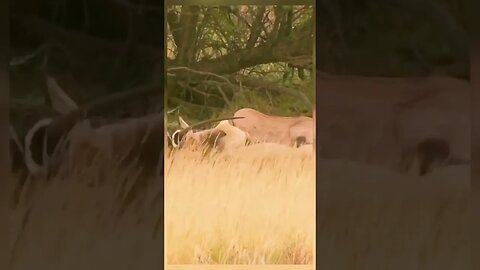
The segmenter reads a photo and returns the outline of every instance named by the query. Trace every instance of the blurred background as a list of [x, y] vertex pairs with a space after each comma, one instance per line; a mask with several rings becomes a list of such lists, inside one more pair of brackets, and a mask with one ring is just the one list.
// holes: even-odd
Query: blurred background
[[48, 98], [45, 94], [47, 89], [46, 76], [53, 77], [61, 88], [80, 105], [86, 104], [100, 97], [123, 91], [136, 90], [140, 92], [146, 88], [153, 88], [148, 97], [142, 99], [142, 94], [137, 98], [109, 108], [102, 113], [112, 117], [121, 117], [142, 115], [148, 112], [161, 110], [157, 105], [163, 105], [164, 10], [163, 1], [91, 0], [22, 0], [10, 2], [10, 22], [10, 116], [15, 127], [21, 135], [37, 120], [54, 114], [50, 107]]

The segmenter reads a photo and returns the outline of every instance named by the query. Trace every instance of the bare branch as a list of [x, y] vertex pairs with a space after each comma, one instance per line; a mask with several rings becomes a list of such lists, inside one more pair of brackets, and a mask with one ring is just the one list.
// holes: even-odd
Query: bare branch
[[177, 46], [178, 47], [181, 42], [180, 29], [181, 27], [178, 20], [180, 19], [178, 17], [174, 10], [171, 10], [167, 12], [167, 22], [170, 28], [173, 38], [174, 41]]
[[281, 85], [269, 82], [259, 79], [243, 76], [236, 76], [238, 77], [234, 79], [238, 82], [242, 81], [241, 82], [245, 85], [254, 88], [252, 87], [257, 87], [263, 89], [267, 89], [297, 97], [298, 98], [309, 108], [313, 105], [312, 104], [308, 98], [301, 92]]
[[180, 39], [178, 44], [177, 42], [178, 50], [177, 58], [179, 63], [186, 64], [192, 62], [194, 58], [196, 51], [196, 41], [197, 35], [196, 26], [198, 19], [200, 10], [199, 6], [194, 5], [192, 6], [182, 6], [182, 9], [179, 22], [180, 26]]
[[168, 68], [168, 72], [178, 70], [186, 70], [190, 72], [202, 75], [211, 76], [219, 79], [225, 82], [230, 85], [230, 86], [235, 87], [235, 85], [231, 83], [228, 79], [224, 77], [211, 72], [201, 71], [186, 67], [171, 67], [173, 68]]
[[[196, 63], [191, 63], [190, 68], [194, 70], [216, 74], [231, 74], [243, 69], [253, 66], [276, 62], [285, 61], [292, 57], [307, 55], [313, 53], [313, 46], [312, 42], [305, 42], [306, 38], [312, 38], [307, 34], [300, 34], [295, 38], [291, 38], [283, 40], [273, 46], [265, 43], [250, 49], [245, 49], [235, 52], [213, 59], [205, 59]], [[179, 64], [175, 62], [177, 61], [172, 61], [166, 65], [175, 66]]]
[[251, 48], [255, 46], [256, 42], [261, 34], [264, 16], [264, 15], [266, 8], [265, 6], [259, 6], [257, 10], [256, 16], [254, 21], [252, 25], [250, 36], [247, 42], [246, 48]]
[[174, 97], [169, 97], [168, 100], [173, 102], [173, 103], [187, 107], [194, 109], [206, 109], [214, 111], [220, 111], [224, 109], [220, 107], [209, 106], [205, 105], [201, 105], [190, 103], [178, 98]]
[[216, 85], [216, 87], [219, 92], [227, 105], [230, 106], [232, 105], [230, 101], [223, 90], [220, 85]]

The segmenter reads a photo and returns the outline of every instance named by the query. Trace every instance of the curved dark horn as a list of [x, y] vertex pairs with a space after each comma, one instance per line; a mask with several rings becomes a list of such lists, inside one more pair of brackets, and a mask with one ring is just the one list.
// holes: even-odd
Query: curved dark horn
[[187, 132], [192, 129], [203, 125], [215, 122], [219, 122], [224, 120], [228, 120], [241, 119], [246, 117], [226, 117], [224, 118], [218, 118], [209, 120], [205, 120], [194, 124], [186, 128], [178, 130], [179, 132], [177, 133], [181, 136], [182, 136]]

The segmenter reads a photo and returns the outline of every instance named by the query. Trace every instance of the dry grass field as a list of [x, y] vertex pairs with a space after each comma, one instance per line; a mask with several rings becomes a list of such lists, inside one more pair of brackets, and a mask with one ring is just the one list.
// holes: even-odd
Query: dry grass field
[[470, 166], [464, 165], [441, 169], [424, 178], [402, 176], [387, 170], [341, 161], [324, 161], [319, 163], [317, 170], [319, 192], [317, 194], [317, 209], [319, 217], [316, 233], [319, 237], [317, 263], [326, 269], [350, 269], [354, 270], [375, 269], [405, 270], [404, 269], [433, 270], [470, 269]]
[[265, 151], [257, 148], [249, 150], [239, 150], [234, 153], [203, 156], [199, 151], [180, 150], [173, 153], [166, 158], [165, 197], [165, 221], [166, 259], [168, 264], [313, 264], [313, 256], [315, 236], [315, 170], [314, 155], [271, 148]]
[[[300, 156], [259, 162], [266, 157], [249, 151], [239, 160], [225, 157], [214, 162], [201, 161], [199, 154], [179, 152], [166, 159], [167, 178], [166, 183], [166, 255], [170, 263], [275, 263], [312, 262], [313, 222], [314, 171], [308, 168], [314, 160], [310, 157]], [[470, 201], [470, 167], [464, 166], [446, 168], [424, 178], [409, 178], [378, 168], [337, 160], [320, 160], [316, 169], [317, 183], [320, 192], [316, 194], [318, 211], [317, 232], [318, 238], [316, 264], [329, 269], [436, 269], [469, 269], [470, 257]], [[122, 181], [128, 177], [122, 170], [105, 168], [110, 174], [99, 180], [98, 166], [78, 170], [68, 177], [53, 179], [49, 182], [41, 180], [30, 182], [24, 190], [19, 204], [13, 209], [11, 221], [10, 262], [11, 269], [160, 269], [163, 265], [162, 251], [164, 243], [161, 231], [162, 212], [161, 180], [148, 182], [145, 194], [138, 196], [122, 216], [117, 219], [120, 203], [120, 188]], [[222, 168], [216, 177], [207, 177], [214, 168]], [[283, 176], [276, 180], [265, 181], [279, 175]], [[228, 166], [238, 170], [224, 170]], [[266, 170], [274, 166], [279, 170]], [[195, 162], [178, 162], [187, 160]]]
[[[149, 179], [146, 184], [145, 193], [139, 193], [121, 215], [119, 214], [124, 205], [123, 201], [122, 182], [129, 179], [128, 173], [114, 166], [110, 167], [104, 163], [97, 163], [90, 167], [78, 168], [68, 176], [54, 178], [48, 182], [43, 179], [36, 179], [27, 183], [21, 195], [20, 202], [14, 207], [11, 218], [10, 249], [10, 269], [118, 269], [160, 269], [163, 265], [162, 251], [164, 242], [162, 233], [163, 209], [161, 192], [162, 188], [162, 179]], [[126, 189], [133, 188], [133, 181], [126, 181]], [[99, 174], [100, 167], [109, 174]]]

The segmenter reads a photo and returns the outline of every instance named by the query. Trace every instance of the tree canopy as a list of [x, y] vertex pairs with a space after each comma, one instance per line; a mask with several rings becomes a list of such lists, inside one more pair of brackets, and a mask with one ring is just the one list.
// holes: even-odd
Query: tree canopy
[[[179, 107], [178, 101], [199, 106], [190, 113], [200, 117], [205, 98], [204, 92], [208, 89], [208, 107], [225, 109], [241, 106], [264, 106], [269, 110], [277, 109], [283, 113], [294, 112], [307, 114], [303, 95], [311, 102], [315, 94], [308, 83], [311, 77], [314, 27], [316, 31], [316, 68], [330, 73], [384, 76], [422, 76], [438, 72], [462, 78], [469, 78], [468, 47], [465, 31], [471, 36], [478, 36], [478, 16], [471, 16], [477, 1], [432, 0], [316, 0], [315, 19], [313, 7], [303, 6], [168, 6], [164, 17], [163, 1], [147, 0], [138, 2], [127, 0], [18, 0], [10, 3], [11, 109], [13, 118], [26, 115], [36, 118], [45, 115], [42, 97], [46, 87], [45, 74], [55, 77], [62, 88], [82, 105], [101, 96], [133, 88], [140, 89], [155, 86], [159, 95], [163, 97], [164, 55], [168, 56], [166, 67], [178, 69], [169, 71], [169, 107]], [[227, 82], [211, 74], [228, 78], [232, 85], [226, 87]], [[235, 88], [246, 90], [244, 99]], [[164, 52], [165, 34], [167, 38], [168, 51]], [[275, 97], [277, 102], [273, 108], [269, 104]]]
[[207, 113], [221, 110], [226, 114], [237, 108], [249, 104], [259, 106], [267, 112], [286, 114], [292, 111], [299, 113], [309, 113], [314, 102], [313, 69], [314, 27], [313, 6], [253, 6], [243, 5], [241, 6], [167, 6], [167, 94], [170, 107], [178, 106], [193, 110]]

